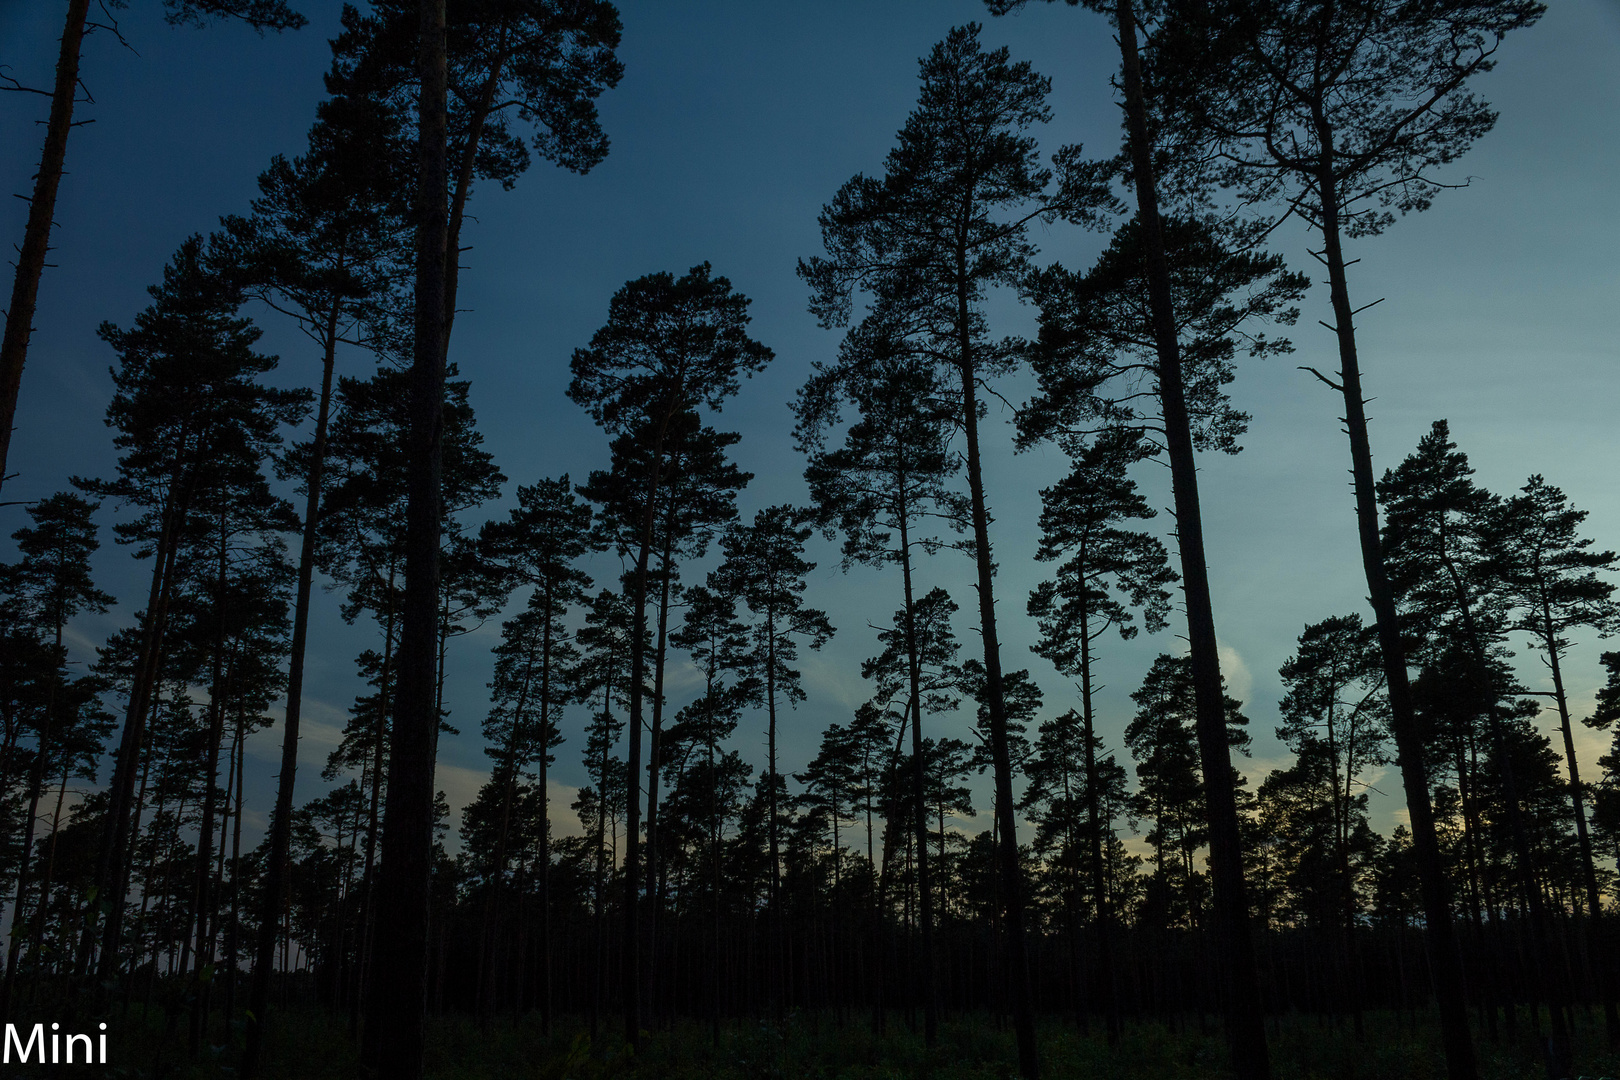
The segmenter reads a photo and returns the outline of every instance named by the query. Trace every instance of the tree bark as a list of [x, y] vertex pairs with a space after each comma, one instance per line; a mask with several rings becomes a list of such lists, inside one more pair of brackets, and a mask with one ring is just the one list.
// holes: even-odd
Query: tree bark
[[21, 380], [36, 311], [39, 285], [47, 255], [57, 193], [63, 170], [68, 135], [73, 125], [73, 108], [79, 80], [79, 62], [90, 0], [70, 0], [62, 37], [45, 139], [22, 244], [18, 255], [11, 299], [0, 344], [0, 488], [4, 487], [10, 440], [14, 425]]

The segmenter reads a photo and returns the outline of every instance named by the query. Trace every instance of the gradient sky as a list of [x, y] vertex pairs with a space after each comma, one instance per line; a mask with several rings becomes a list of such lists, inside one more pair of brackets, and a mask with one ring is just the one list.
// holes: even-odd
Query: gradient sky
[[[588, 177], [538, 165], [510, 191], [475, 191], [452, 358], [468, 378], [486, 445], [509, 478], [502, 515], [516, 483], [605, 466], [608, 441], [565, 396], [569, 356], [603, 320], [609, 295], [628, 278], [708, 261], [753, 300], [754, 334], [778, 354], [716, 421], [743, 434], [735, 459], [757, 478], [740, 500], [745, 517], [766, 504], [807, 499], [787, 405], [815, 359], [831, 357], [839, 336], [814, 325], [794, 264], [821, 251], [816, 213], [854, 172], [877, 172], [916, 96], [916, 59], [958, 23], [985, 22], [984, 38], [1051, 77], [1054, 121], [1038, 135], [1046, 153], [1072, 141], [1111, 154], [1120, 116], [1108, 82], [1118, 56], [1102, 19], [1057, 3], [990, 20], [976, 0], [827, 0], [811, 3], [625, 1], [622, 84], [600, 102], [613, 151]], [[1538, 471], [1591, 513], [1586, 530], [1604, 547], [1620, 546], [1617, 309], [1615, 178], [1620, 175], [1620, 5], [1611, 0], [1558, 0], [1539, 25], [1504, 44], [1498, 69], [1475, 84], [1501, 113], [1499, 124], [1446, 178], [1473, 182], [1376, 239], [1351, 245], [1355, 301], [1386, 300], [1358, 321], [1377, 470], [1393, 467], [1442, 416], [1488, 488], [1506, 495]], [[262, 39], [243, 27], [167, 28], [154, 0], [135, 0], [120, 18], [131, 51], [103, 32], [86, 42], [82, 76], [95, 101], [77, 114], [95, 123], [74, 129], [12, 449], [7, 500], [45, 496], [77, 476], [111, 473], [109, 349], [94, 334], [103, 319], [128, 326], [179, 241], [245, 208], [271, 155], [302, 153], [339, 5], [304, 0], [308, 29]], [[1289, 757], [1273, 734], [1281, 689], [1276, 673], [1305, 623], [1366, 607], [1336, 397], [1294, 365], [1336, 366], [1324, 284], [1305, 297], [1294, 356], [1243, 364], [1232, 396], [1254, 419], [1240, 456], [1204, 458], [1201, 479], [1213, 595], [1226, 677], [1253, 722], [1255, 777]], [[817, 540], [810, 597], [840, 629], [826, 651], [803, 658], [807, 701], [784, 725], [782, 767], [803, 768], [827, 723], [846, 720], [868, 693], [858, 668], [900, 600], [890, 577], [838, 570], [836, 546]], [[1039, 489], [1065, 471], [1056, 450], [1011, 453], [1010, 413], [997, 407], [984, 429], [1006, 667], [1029, 666], [1048, 695], [1043, 719], [1073, 704], [1073, 687], [1027, 650], [1034, 634], [1022, 604], [1044, 568], [1032, 560]], [[359, 685], [352, 659], [378, 635], [340, 622], [335, 594], [316, 594], [298, 799], [309, 798]], [[440, 786], [464, 806], [487, 770], [477, 733], [498, 625], [453, 643], [448, 701], [462, 737], [441, 742]], [[0, 0], [0, 66], [25, 83], [49, 87], [63, 4]], [[1101, 734], [1120, 755], [1133, 690], [1156, 653], [1181, 647], [1175, 631], [1109, 646], [1101, 662]], [[0, 95], [0, 191], [28, 192], [43, 130], [44, 98]], [[122, 606], [73, 628], [76, 659], [134, 616], [149, 571], [106, 535], [96, 572]], [[283, 356], [276, 382], [308, 385], [319, 371], [308, 344], [267, 314], [265, 347]], [[272, 798], [279, 728], [251, 742], [247, 823], [262, 823]], [[1036, 230], [1041, 260], [1086, 266], [1102, 238], [1061, 226]], [[1586, 715], [1599, 680], [1598, 642], [1580, 639], [1565, 668], [1577, 715]], [[944, 552], [920, 572], [972, 608], [968, 561]], [[582, 709], [565, 719], [556, 794], [581, 781]], [[1288, 223], [1276, 239], [1293, 268], [1315, 272], [1303, 227]], [[1148, 463], [1138, 476], [1154, 506], [1169, 506], [1167, 470]], [[0, 239], [20, 242], [26, 206], [9, 198], [0, 209]], [[763, 761], [763, 720], [746, 719], [735, 741], [753, 761]], [[1393, 776], [1375, 799], [1380, 827], [1402, 812]], [[997, 310], [996, 333], [1029, 332], [1030, 311]], [[1549, 682], [1519, 642], [1521, 676], [1535, 689]], [[1583, 763], [1594, 762], [1606, 738], [1578, 727]], [[20, 507], [0, 508], [0, 536], [25, 523]], [[965, 610], [957, 628], [968, 655], [978, 639]], [[964, 717], [933, 720], [935, 732], [963, 735]], [[696, 678], [678, 671], [671, 680], [675, 706]], [[600, 585], [617, 576], [616, 561], [593, 564]], [[371, 360], [351, 353], [342, 370], [364, 374]], [[1002, 389], [1014, 401], [1029, 389], [1015, 378]]]

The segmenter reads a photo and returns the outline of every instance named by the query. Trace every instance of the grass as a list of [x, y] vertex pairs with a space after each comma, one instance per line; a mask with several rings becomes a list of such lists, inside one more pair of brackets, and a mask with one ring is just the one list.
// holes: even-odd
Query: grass
[[[723, 1028], [719, 1046], [712, 1045], [706, 1026], [687, 1024], [649, 1035], [639, 1055], [630, 1055], [610, 1023], [594, 1051], [588, 1033], [576, 1020], [563, 1024], [548, 1038], [534, 1019], [493, 1021], [486, 1032], [466, 1018], [436, 1018], [429, 1027], [426, 1074], [433, 1080], [699, 1080], [1001, 1080], [1015, 1076], [1012, 1034], [984, 1016], [955, 1017], [942, 1024], [939, 1043], [931, 1050], [894, 1015], [887, 1037], [875, 1036], [863, 1021], [838, 1025], [828, 1016], [790, 1016], [784, 1024], [737, 1024]], [[1438, 1040], [1431, 1027], [1400, 1026], [1392, 1014], [1369, 1015], [1365, 1039], [1357, 1041], [1346, 1025], [1335, 1027], [1308, 1016], [1285, 1017], [1268, 1023], [1274, 1080], [1402, 1080], [1445, 1076]], [[1095, 1027], [1090, 1033], [1054, 1020], [1041, 1027], [1041, 1067], [1047, 1080], [1165, 1080], [1219, 1080], [1230, 1075], [1219, 1030], [1201, 1031], [1195, 1022], [1179, 1033], [1153, 1022], [1128, 1025], [1119, 1048], [1109, 1048]], [[183, 1019], [172, 1033], [162, 1012], [136, 1010], [110, 1025], [110, 1066], [4, 1066], [5, 1077], [93, 1077], [123, 1080], [225, 1080], [235, 1076], [236, 1046], [210, 1046], [194, 1062], [186, 1057]], [[296, 1010], [277, 1014], [270, 1029], [263, 1080], [354, 1080], [358, 1065], [344, 1018], [320, 1012]], [[1544, 1080], [1545, 1070], [1533, 1039], [1524, 1031], [1514, 1046], [1480, 1041], [1481, 1080]], [[1582, 1077], [1620, 1077], [1620, 1058], [1602, 1048], [1601, 1022], [1579, 1016], [1575, 1053]]]

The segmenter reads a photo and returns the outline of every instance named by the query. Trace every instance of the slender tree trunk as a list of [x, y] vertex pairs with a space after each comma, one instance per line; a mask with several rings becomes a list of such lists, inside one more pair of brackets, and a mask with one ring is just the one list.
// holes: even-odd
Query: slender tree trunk
[[205, 944], [211, 937], [213, 893], [211, 889], [218, 764], [224, 736], [226, 688], [227, 684], [225, 660], [228, 554], [225, 512], [220, 510], [216, 583], [216, 624], [208, 714], [209, 720], [206, 747], [207, 761], [203, 772], [204, 790], [198, 837], [196, 878], [193, 887], [192, 911], [188, 920], [188, 945], [191, 929], [195, 929], [196, 943], [188, 1040], [189, 1052], [194, 1058], [200, 1049], [207, 1006], [207, 994], [202, 982], [204, 965], [212, 962], [212, 950]]
[[[61, 780], [58, 789], [46, 853], [46, 864], [40, 887], [40, 896], [35, 908], [30, 938], [37, 948], [41, 942], [45, 927], [48, 900], [54, 880], [55, 858], [67, 784], [71, 770], [71, 762], [64, 762]], [[29, 995], [31, 1001], [37, 1000], [39, 979], [42, 973], [40, 958], [37, 954], [33, 958]]]
[[361, 1061], [389, 1080], [420, 1080], [423, 1069], [433, 832], [433, 755], [438, 724], [434, 652], [437, 645], [447, 261], [446, 149], [447, 145], [445, 0], [420, 0], [418, 65], [420, 74], [418, 224], [415, 311], [415, 338], [407, 483], [406, 594], [402, 610], [399, 686], [392, 736], [379, 889], [390, 901], [379, 909]]
[[1106, 998], [1106, 1028], [1108, 1045], [1118, 1048], [1122, 1029], [1112, 954], [1111, 917], [1103, 856], [1103, 823], [1099, 802], [1097, 766], [1095, 752], [1094, 712], [1089, 623], [1089, 612], [1082, 592], [1080, 626], [1082, 711], [1089, 832], [1089, 858], [1092, 893], [1095, 906], [1098, 978]]
[[397, 564], [391, 556], [386, 593], [388, 608], [384, 622], [384, 651], [378, 679], [378, 699], [373, 736], [363, 877], [364, 884], [358, 932], [358, 970], [356, 991], [351, 1008], [351, 1036], [358, 1033], [365, 995], [370, 982], [377, 878], [375, 867], [382, 829], [382, 800], [384, 791], [390, 715], [394, 705], [395, 626], [396, 622], [395, 583]]
[[934, 967], [934, 900], [927, 842], [926, 770], [921, 730], [922, 701], [919, 644], [916, 630], [914, 593], [909, 538], [909, 510], [905, 497], [905, 479], [903, 473], [898, 481], [901, 492], [897, 516], [899, 543], [897, 551], [902, 570], [904, 598], [904, 625], [910, 697], [909, 708], [913, 762], [914, 825], [917, 837], [922, 961], [919, 970], [919, 988], [924, 1007], [925, 1047], [934, 1048], [938, 1034], [938, 1011]]
[[959, 247], [957, 314], [964, 422], [979, 609], [986, 675], [986, 707], [989, 714], [995, 793], [994, 825], [998, 829], [997, 864], [1008, 946], [1008, 975], [1020, 1073], [1024, 1080], [1038, 1080], [1039, 1070], [1034, 1023], [1034, 1004], [1028, 964], [1024, 909], [1024, 886], [1019, 858], [1013, 795], [1013, 778], [994, 605], [993, 568], [979, 446], [975, 368], [966, 280], [966, 252]]
[[1148, 290], [1158, 362], [1158, 388], [1171, 472], [1196, 709], [1196, 725], [1210, 834], [1210, 863], [1216, 924], [1224, 971], [1227, 1038], [1239, 1080], [1265, 1080], [1270, 1070], [1256, 963], [1251, 933], [1217, 643], [1203, 537], [1195, 455], [1185, 399], [1169, 269], [1154, 173], [1137, 41], [1137, 25], [1131, 0], [1119, 0], [1116, 7], [1131, 166], [1146, 253]]
[[540, 807], [538, 867], [538, 883], [540, 918], [540, 982], [539, 993], [543, 1035], [549, 1036], [552, 1032], [553, 1010], [552, 992], [550, 907], [549, 781], [551, 676], [551, 655], [550, 604], [547, 600], [542, 664], [541, 709], [538, 752], [538, 770]]
[[[711, 889], [712, 893], [710, 979], [709, 991], [711, 1046], [718, 1048], [720, 1040], [721, 948], [722, 943], [721, 922], [721, 866], [719, 794], [716, 747], [711, 716], [710, 727], [706, 741], [710, 783], [710, 821], [709, 840], [711, 856]], [[712, 700], [713, 693], [712, 673], [707, 691]]]
[[306, 501], [297, 578], [280, 765], [269, 833], [270, 846], [258, 908], [259, 919], [241, 1065], [242, 1075], [250, 1080], [258, 1073], [278, 925], [275, 915], [288, 882], [291, 827], [301, 716], [302, 691], [327, 442], [333, 383], [339, 306], [335, 298], [328, 312], [324, 345], [322, 379], [309, 470], [306, 480]]
[[[502, 787], [500, 817], [482, 916], [483, 921], [479, 962], [482, 976], [479, 983], [478, 1014], [480, 1025], [484, 1026], [494, 1009], [497, 990], [496, 967], [496, 951], [500, 901], [507, 864], [512, 806], [515, 799], [520, 754], [524, 743], [524, 717], [533, 670], [533, 652], [525, 659], [524, 674], [513, 714], [512, 725], [504, 755], [505, 780]], [[550, 613], [548, 600], [542, 633], [549, 641]]]
[[22, 244], [18, 251], [14, 282], [3, 335], [0, 339], [0, 489], [5, 483], [10, 438], [13, 430], [21, 381], [37, 305], [39, 283], [45, 266], [59, 183], [61, 179], [79, 79], [80, 54], [90, 0], [69, 0], [60, 48], [46, 134]]
[[[190, 487], [189, 476], [171, 489], [171, 501], [165, 508], [158, 542], [155, 547], [153, 577], [149, 593], [145, 631], [133, 676], [124, 726], [114, 770], [98, 860], [98, 897], [107, 910], [97, 971], [103, 982], [111, 976], [117, 966], [128, 883], [129, 849], [131, 842], [130, 807], [135, 785], [135, 773], [144, 736], [150, 701], [161, 666], [167, 610], [178, 546], [176, 539], [179, 518], [184, 515]], [[88, 967], [88, 934], [81, 948], [79, 970]]]
[[771, 883], [769, 901], [769, 914], [771, 926], [769, 953], [776, 969], [774, 990], [777, 1023], [782, 1023], [788, 1003], [789, 967], [785, 925], [781, 909], [781, 866], [779, 836], [777, 729], [775, 678], [777, 668], [775, 622], [774, 613], [767, 613], [765, 626], [766, 642], [766, 699], [768, 719], [768, 848], [771, 867]]
[[235, 812], [232, 824], [232, 844], [230, 861], [231, 899], [231, 924], [227, 949], [228, 982], [224, 1013], [225, 1029], [228, 1036], [234, 1016], [239, 974], [241, 926], [240, 906], [242, 893], [240, 863], [245, 754], [245, 716], [239, 711], [234, 745], [235, 773]]
[[621, 972], [625, 996], [626, 1039], [633, 1051], [640, 1046], [641, 1014], [641, 974], [642, 966], [639, 911], [640, 867], [642, 716], [646, 661], [644, 635], [647, 601], [647, 579], [665, 437], [681, 396], [678, 387], [671, 392], [669, 407], [662, 419], [652, 449], [652, 471], [649, 477], [633, 585], [633, 611], [630, 648], [629, 727], [626, 787], [627, 808], [624, 913], [624, 935]]
[[654, 680], [648, 764], [646, 876], [648, 960], [646, 967], [646, 990], [649, 1009], [653, 1011], [656, 1024], [658, 962], [658, 870], [660, 863], [657, 845], [658, 805], [665, 668], [671, 583], [673, 572], [674, 499], [671, 499], [671, 511], [667, 516], [658, 609], [658, 625], [654, 656]]
[[[1413, 711], [1404, 645], [1382, 551], [1368, 428], [1341, 240], [1337, 183], [1331, 151], [1327, 151], [1317, 177], [1322, 208], [1323, 260], [1327, 265], [1340, 359], [1341, 388], [1347, 412], [1344, 421], [1351, 448], [1353, 482], [1362, 559], [1383, 659], [1393, 735], [1408, 805], [1425, 914], [1430, 969], [1439, 1015], [1449, 1080], [1474, 1080], [1478, 1070], [1468, 1025], [1461, 959], [1452, 919], [1450, 889], [1444, 875], [1431, 798], [1423, 735]], [[1330, 137], [1321, 145], [1332, 146]]]
[[1570, 712], [1562, 678], [1557, 637], [1549, 605], [1544, 596], [1542, 607], [1542, 636], [1552, 677], [1569, 777], [1569, 790], [1582, 864], [1583, 880], [1590, 932], [1585, 937], [1599, 944], [1599, 955], [1593, 968], [1604, 1014], [1606, 1037], [1610, 1049], [1620, 1048], [1620, 1013], [1613, 996], [1613, 973], [1608, 970], [1601, 948], [1604, 941], [1604, 920], [1576, 755], [1573, 739]]
[[[56, 692], [60, 677], [60, 668], [53, 675], [40, 728], [37, 751], [30, 771], [28, 808], [24, 817], [16, 896], [8, 945], [4, 981], [0, 989], [0, 1031], [10, 1016], [19, 952], [24, 936], [17, 928], [23, 926], [27, 891], [30, 877], [39, 802], [43, 794], [45, 779], [44, 770], [49, 759], [56, 704]], [[56, 656], [62, 657], [62, 623], [58, 619], [55, 635]], [[31, 950], [36, 968], [39, 960], [37, 928], [32, 940]], [[46, 894], [42, 889], [38, 906], [43, 911]]]

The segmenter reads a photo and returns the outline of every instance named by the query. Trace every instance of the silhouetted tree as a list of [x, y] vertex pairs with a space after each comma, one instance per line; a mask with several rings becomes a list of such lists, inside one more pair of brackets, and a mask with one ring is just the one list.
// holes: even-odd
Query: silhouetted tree
[[124, 955], [119, 946], [129, 874], [130, 817], [147, 714], [161, 671], [170, 603], [174, 596], [184, 539], [215, 488], [234, 476], [256, 474], [280, 439], [280, 426], [295, 422], [308, 404], [307, 392], [267, 389], [256, 380], [275, 366], [275, 360], [252, 350], [260, 332], [236, 314], [243, 300], [239, 290], [205, 266], [201, 237], [191, 237], [165, 269], [163, 285], [150, 288], [154, 301], [126, 331], [105, 323], [99, 333], [119, 355], [119, 365], [112, 371], [116, 392], [106, 422], [119, 431], [113, 443], [122, 452], [113, 481], [79, 481], [85, 490], [139, 509], [138, 518], [114, 527], [118, 538], [153, 559], [153, 571], [115, 765], [98, 864], [98, 895], [106, 910], [99, 963], [102, 975], [114, 973]]
[[[711, 577], [710, 589], [740, 601], [753, 614], [747, 663], [753, 674], [753, 685], [767, 715], [767, 764], [764, 778], [767, 818], [766, 826], [770, 868], [770, 909], [777, 926], [778, 949], [786, 948], [781, 929], [781, 775], [778, 764], [778, 703], [785, 700], [790, 706], [805, 699], [798, 670], [792, 666], [801, 642], [812, 649], [820, 649], [835, 631], [824, 612], [804, 605], [807, 577], [816, 565], [803, 559], [803, 546], [813, 530], [802, 523], [808, 515], [792, 506], [778, 505], [759, 511], [749, 525], [734, 525], [722, 536], [720, 544], [724, 560]], [[778, 1009], [786, 1008], [782, 990], [778, 997]], [[785, 980], [785, 966], [777, 972]]]
[[[904, 639], [910, 684], [907, 709], [911, 725], [913, 784], [910, 803], [914, 807], [922, 953], [918, 976], [925, 1007], [925, 1045], [933, 1045], [937, 1037], [937, 1007], [933, 969], [934, 900], [927, 845], [928, 829], [921, 724], [923, 701], [914, 580], [914, 550], [932, 554], [941, 546], [936, 521], [961, 531], [968, 516], [967, 500], [946, 485], [959, 466], [958, 457], [947, 449], [952, 417], [949, 387], [939, 384], [936, 370], [909, 363], [880, 325], [865, 325], [847, 335], [841, 347], [846, 354], [836, 370], [814, 377], [800, 392], [796, 408], [800, 448], [811, 456], [805, 473], [823, 528], [830, 532], [834, 523], [844, 535], [844, 569], [858, 562], [877, 567], [899, 564], [904, 601], [898, 620]], [[836, 422], [844, 398], [859, 410], [859, 418], [846, 431], [844, 445], [831, 451], [825, 449], [826, 430]]]
[[494, 707], [485, 722], [485, 735], [497, 764], [490, 782], [500, 791], [497, 834], [492, 855], [493, 889], [485, 914], [483, 962], [486, 1008], [491, 1008], [499, 913], [493, 908], [506, 872], [510, 826], [521, 772], [537, 765], [539, 820], [537, 825], [541, 964], [540, 1004], [544, 1029], [551, 1025], [549, 890], [550, 849], [549, 770], [552, 748], [561, 742], [556, 714], [580, 695], [573, 674], [578, 654], [563, 620], [572, 606], [587, 603], [591, 578], [574, 564], [597, 547], [590, 533], [592, 511], [575, 497], [567, 475], [518, 489], [518, 505], [505, 521], [490, 522], [481, 533], [494, 558], [505, 564], [517, 579], [533, 588], [524, 611], [504, 624], [491, 691]]
[[647, 470], [642, 481], [640, 536], [634, 540], [635, 562], [630, 581], [633, 625], [639, 629], [631, 638], [628, 770], [630, 778], [626, 834], [626, 879], [624, 961], [627, 1037], [632, 1044], [639, 1042], [642, 969], [637, 894], [640, 883], [640, 776], [642, 765], [642, 694], [645, 666], [641, 629], [646, 626], [647, 581], [662, 481], [666, 439], [676, 419], [701, 405], [718, 412], [726, 398], [736, 394], [740, 378], [763, 369], [774, 354], [747, 334], [749, 298], [733, 290], [727, 278], [712, 277], [707, 262], [678, 279], [668, 273], [653, 273], [625, 284], [610, 301], [608, 320], [593, 336], [589, 347], [574, 351], [569, 397], [589, 410], [600, 426], [616, 434], [645, 428]]
[[[1620, 604], [1614, 600], [1615, 585], [1597, 576], [1617, 570], [1617, 557], [1613, 551], [1592, 551], [1592, 539], [1579, 537], [1578, 530], [1588, 513], [1572, 506], [1563, 492], [1536, 474], [1501, 507], [1499, 519], [1489, 527], [1488, 553], [1505, 587], [1504, 601], [1512, 609], [1508, 629], [1527, 634], [1549, 669], [1562, 737], [1569, 793], [1581, 859], [1587, 913], [1595, 921], [1602, 916], [1602, 906], [1561, 661], [1573, 643], [1564, 635], [1584, 627], [1603, 637], [1620, 631]], [[1614, 1000], [1613, 981], [1600, 954], [1596, 967], [1610, 1046], [1620, 1045], [1620, 1012]]]
[[1021, 282], [1033, 251], [1026, 228], [1035, 217], [1055, 215], [1057, 205], [1077, 206], [1082, 196], [1067, 186], [1068, 169], [1056, 197], [1048, 196], [1053, 174], [1042, 166], [1029, 128], [1048, 119], [1048, 82], [1025, 63], [1011, 63], [1006, 49], [984, 51], [976, 24], [952, 30], [921, 62], [919, 103], [899, 133], [881, 178], [857, 176], [845, 184], [819, 217], [826, 256], [800, 261], [800, 274], [812, 288], [811, 310], [826, 327], [849, 323], [853, 290], [864, 290], [872, 300], [871, 322], [924, 366], [937, 366], [962, 388], [951, 410], [964, 432], [972, 530], [996, 788], [995, 812], [1001, 829], [1001, 876], [1011, 953], [1013, 1006], [1021, 1074], [1033, 1080], [1038, 1074], [1013, 802], [1012, 762], [1006, 745], [1004, 693], [994, 604], [993, 567], [979, 433], [981, 383], [1013, 366], [1011, 349], [990, 339], [982, 308], [988, 289]]
[[1472, 77], [1490, 69], [1505, 34], [1536, 22], [1544, 8], [1537, 0], [1479, 0], [1439, 6], [1383, 0], [1342, 6], [1307, 0], [1225, 0], [1188, 7], [1177, 60], [1204, 57], [1185, 77], [1199, 88], [1177, 100], [1196, 132], [1214, 139], [1225, 179], [1255, 198], [1282, 199], [1321, 236], [1340, 362], [1337, 381], [1321, 379], [1344, 398], [1363, 563], [1385, 662], [1394, 736], [1412, 818], [1414, 847], [1423, 884], [1433, 969], [1450, 1080], [1470, 1080], [1478, 1072], [1467, 1028], [1460, 962], [1450, 923], [1447, 885], [1441, 872], [1419, 730], [1414, 725], [1395, 599], [1380, 551], [1378, 510], [1344, 240], [1375, 236], [1393, 223], [1394, 214], [1425, 210], [1442, 185], [1433, 171], [1453, 161], [1494, 124], [1495, 114], [1467, 88]]
[[[94, 586], [88, 559], [100, 547], [93, 515], [100, 505], [67, 491], [39, 501], [27, 509], [32, 524], [13, 532], [20, 561], [0, 568], [0, 617], [5, 625], [0, 664], [6, 748], [5, 772], [11, 770], [16, 738], [25, 726], [33, 728], [35, 744], [25, 789], [26, 805], [21, 822], [21, 843], [16, 865], [17, 885], [3, 987], [0, 991], [0, 1024], [9, 1015], [21, 947], [29, 935], [23, 933], [40, 804], [47, 780], [68, 771], [76, 749], [109, 727], [111, 718], [99, 709], [97, 698], [104, 685], [95, 677], [68, 680], [65, 672], [67, 653], [62, 640], [67, 622], [82, 611], [102, 613], [117, 601]], [[33, 921], [34, 963], [37, 969], [40, 925], [49, 885], [42, 886]], [[10, 790], [10, 776], [0, 776], [0, 792]]]
[[[0, 489], [7, 478], [6, 466], [21, 380], [37, 305], [39, 283], [45, 267], [60, 181], [63, 174], [68, 133], [78, 124], [72, 118], [81, 87], [80, 63], [83, 40], [91, 30], [110, 27], [89, 21], [89, 0], [69, 0], [56, 68], [45, 139], [29, 205], [29, 213], [19, 253], [0, 351]], [[211, 18], [238, 17], [259, 31], [301, 28], [307, 21], [282, 0], [163, 0], [169, 23], [202, 26]], [[7, 75], [0, 89], [23, 91], [30, 90]]]

